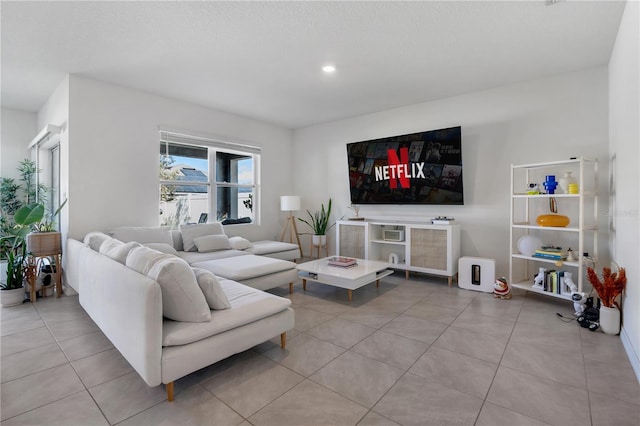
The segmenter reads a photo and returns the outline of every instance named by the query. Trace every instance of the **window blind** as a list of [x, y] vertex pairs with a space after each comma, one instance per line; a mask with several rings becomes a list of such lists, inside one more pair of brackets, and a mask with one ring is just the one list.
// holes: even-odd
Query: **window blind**
[[160, 130], [160, 141], [168, 143], [186, 145], [199, 145], [216, 148], [229, 151], [235, 151], [243, 153], [256, 154], [261, 154], [261, 148], [256, 146], [220, 140], [207, 137], [183, 134], [164, 130]]

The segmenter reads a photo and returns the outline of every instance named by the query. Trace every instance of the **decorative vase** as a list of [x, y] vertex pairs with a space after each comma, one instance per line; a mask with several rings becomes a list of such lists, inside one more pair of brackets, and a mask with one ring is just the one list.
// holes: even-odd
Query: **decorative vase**
[[600, 307], [599, 315], [600, 329], [606, 334], [611, 335], [615, 335], [619, 334], [620, 330], [620, 311], [615, 307], [611, 308], [604, 306]]
[[0, 290], [0, 304], [5, 307], [14, 306], [22, 304], [24, 300], [25, 289], [22, 287], [15, 289], [8, 289]]
[[547, 175], [543, 184], [543, 185], [548, 195], [549, 194], [554, 194], [556, 189], [558, 185], [558, 183], [555, 179], [555, 175]]
[[563, 177], [559, 179], [558, 184], [563, 193], [567, 194], [570, 193], [569, 190], [569, 185], [572, 184], [577, 184], [577, 182], [576, 178], [572, 176], [572, 172], [565, 172]]
[[312, 238], [312, 243], [314, 247], [323, 247], [325, 246], [327, 242], [326, 237], [327, 239], [326, 235], [313, 235]]

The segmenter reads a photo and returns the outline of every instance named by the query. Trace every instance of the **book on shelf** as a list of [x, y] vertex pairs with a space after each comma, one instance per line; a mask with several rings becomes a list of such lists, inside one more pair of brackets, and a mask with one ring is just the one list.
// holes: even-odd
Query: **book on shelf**
[[357, 260], [354, 258], [345, 257], [341, 256], [335, 256], [328, 259], [328, 265], [332, 266], [343, 267], [349, 267], [357, 265]]
[[532, 287], [541, 289], [545, 292], [557, 294], [568, 294], [566, 286], [563, 284], [564, 270], [549, 270], [545, 272], [544, 279], [540, 286], [535, 285]]
[[567, 256], [568, 256], [567, 252], [562, 251], [550, 250], [536, 250], [532, 256], [535, 257], [554, 260], [566, 260]]

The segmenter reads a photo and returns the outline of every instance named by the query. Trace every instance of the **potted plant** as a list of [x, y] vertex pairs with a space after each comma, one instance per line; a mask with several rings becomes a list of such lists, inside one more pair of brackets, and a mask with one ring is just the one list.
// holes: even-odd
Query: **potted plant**
[[313, 231], [312, 240], [312, 244], [318, 247], [322, 247], [326, 245], [326, 232], [335, 224], [329, 225], [329, 221], [332, 208], [332, 201], [330, 197], [326, 210], [324, 204], [321, 204], [321, 210], [317, 211], [312, 214], [308, 209], [307, 212], [310, 218], [311, 222], [308, 221], [302, 218], [297, 218], [310, 227]]
[[[34, 161], [27, 159], [23, 159], [17, 168], [20, 177], [18, 180], [4, 176], [0, 181], [1, 196], [0, 197], [0, 236], [12, 236], [12, 230], [16, 224], [14, 220], [14, 215], [21, 206], [37, 203], [44, 205], [46, 204], [46, 197], [49, 190], [45, 185], [37, 183], [36, 177], [39, 172]], [[10, 239], [5, 239], [0, 247], [0, 258], [7, 259], [8, 253], [12, 246]]]
[[35, 203], [20, 207], [15, 213], [13, 218], [15, 225], [8, 234], [1, 237], [3, 244], [10, 243], [10, 248], [6, 251], [7, 259], [7, 270], [6, 275], [0, 284], [0, 303], [4, 306], [10, 306], [22, 303], [24, 299], [24, 287], [25, 280], [29, 278], [30, 271], [27, 262], [27, 248], [26, 237], [31, 230], [32, 225], [40, 221], [44, 214], [44, 207], [40, 204]]
[[62, 252], [62, 242], [61, 233], [57, 231], [55, 224], [55, 219], [67, 202], [66, 199], [53, 214], [46, 215], [46, 219], [40, 221], [33, 226], [33, 232], [29, 233], [26, 238], [28, 251], [36, 256], [44, 256], [57, 254]]
[[602, 271], [602, 282], [595, 271], [591, 267], [587, 267], [587, 273], [588, 279], [597, 293], [602, 305], [600, 308], [600, 327], [605, 334], [617, 335], [620, 331], [620, 307], [618, 298], [624, 290], [626, 285], [626, 273], [624, 268], [618, 268], [618, 272], [614, 272], [609, 268], [605, 267]]

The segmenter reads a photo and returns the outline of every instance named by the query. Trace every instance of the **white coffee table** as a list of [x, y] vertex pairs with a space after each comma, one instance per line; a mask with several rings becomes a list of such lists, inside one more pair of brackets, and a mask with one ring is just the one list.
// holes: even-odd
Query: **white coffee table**
[[379, 286], [379, 280], [384, 277], [393, 274], [393, 270], [388, 269], [390, 263], [378, 261], [370, 261], [361, 259], [357, 259], [357, 265], [349, 268], [345, 268], [328, 265], [328, 258], [321, 259], [307, 262], [297, 265], [298, 275], [303, 279], [303, 290], [306, 290], [306, 285], [307, 281], [311, 281], [346, 289], [348, 290], [348, 299], [351, 303], [352, 297], [352, 291], [370, 283], [376, 281], [376, 286]]

